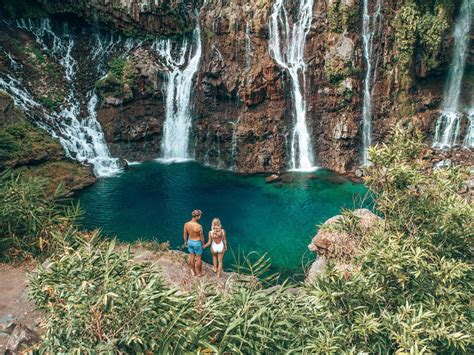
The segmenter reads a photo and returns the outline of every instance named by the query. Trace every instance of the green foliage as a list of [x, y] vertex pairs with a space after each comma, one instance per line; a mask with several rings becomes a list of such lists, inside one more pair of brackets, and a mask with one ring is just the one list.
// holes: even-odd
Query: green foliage
[[40, 102], [47, 108], [51, 110], [56, 110], [60, 107], [61, 103], [53, 99], [49, 96], [45, 96], [40, 99]]
[[429, 13], [425, 13], [418, 24], [418, 31], [420, 38], [420, 49], [423, 60], [427, 65], [428, 69], [433, 69], [439, 66], [439, 58], [442, 40], [444, 35], [449, 27], [447, 19], [443, 16], [444, 12], [439, 10], [437, 15], [433, 15]]
[[395, 45], [396, 59], [400, 69], [402, 86], [406, 89], [412, 86], [412, 80], [410, 72], [413, 66], [415, 55], [423, 62], [426, 70], [436, 69], [441, 64], [444, 57], [441, 48], [442, 41], [449, 29], [452, 18], [454, 6], [453, 1], [448, 0], [432, 1], [419, 1], [407, 0], [403, 6], [398, 11], [393, 22], [393, 27], [395, 30]]
[[56, 198], [62, 194], [62, 185], [59, 185], [53, 196], [47, 196], [45, 191], [47, 187], [46, 180], [37, 178], [24, 178], [20, 175], [13, 174], [6, 172], [1, 176], [0, 193], [0, 244], [1, 258], [7, 260], [37, 256], [42, 253], [46, 255], [54, 250], [57, 245], [58, 233], [62, 240], [78, 214], [77, 209], [66, 206]]
[[126, 59], [120, 57], [110, 60], [108, 64], [109, 68], [109, 74], [116, 77], [116, 78], [120, 78], [123, 76], [126, 63]]
[[352, 62], [347, 62], [335, 54], [332, 58], [326, 60], [324, 69], [326, 77], [334, 84], [336, 84], [348, 77], [353, 75], [357, 75], [359, 73], [360, 69], [352, 66]]
[[31, 153], [32, 148], [32, 144], [28, 137], [28, 125], [23, 122], [11, 122], [0, 127], [0, 166], [4, 165], [5, 161], [12, 160]]
[[[110, 96], [120, 96], [125, 94], [127, 90], [132, 90], [136, 85], [136, 73], [132, 62], [125, 58], [119, 57], [109, 61], [108, 66], [109, 66], [109, 70], [106, 76], [95, 83], [95, 86], [103, 97]], [[128, 89], [124, 88], [127, 84]]]
[[418, 8], [414, 2], [407, 2], [398, 12], [395, 17], [393, 26], [395, 30], [395, 48], [397, 55], [397, 59], [401, 69], [404, 73], [409, 70], [412, 63], [417, 35], [417, 27], [420, 15]]
[[34, 160], [33, 152], [37, 152], [48, 151], [52, 154], [60, 145], [44, 131], [34, 127], [28, 122], [21, 120], [8, 122], [1, 126], [0, 127], [0, 169], [10, 166], [14, 166], [18, 163], [22, 161]]
[[359, 5], [358, 7], [357, 4], [348, 5], [344, 3], [340, 0], [334, 0], [328, 11], [328, 15], [329, 27], [332, 32], [341, 33], [345, 31], [351, 32], [356, 31], [359, 19], [358, 18]]
[[77, 237], [78, 248], [65, 248], [61, 254], [48, 265], [47, 269], [41, 268], [31, 284], [31, 295], [38, 307], [47, 316], [45, 341], [42, 346], [43, 351], [55, 353], [80, 351], [142, 353], [146, 350], [163, 353], [172, 353], [192, 346], [196, 334], [186, 328], [192, 326], [191, 313], [196, 312], [193, 306], [195, 299], [192, 295], [184, 295], [166, 288], [158, 270], [149, 264], [141, 263], [130, 263], [130, 255], [128, 250], [114, 251], [115, 242], [99, 241], [95, 233], [90, 241]]
[[[371, 166], [367, 168], [367, 184], [375, 197], [378, 210], [385, 220], [368, 229], [361, 229], [357, 216], [347, 210], [339, 222], [330, 228], [359, 237], [365, 242], [352, 262], [352, 273], [340, 272], [330, 263], [327, 271], [312, 284], [293, 288], [286, 283], [279, 287], [266, 288], [267, 282], [253, 282], [255, 278], [226, 285], [226, 292], [220, 292], [211, 286], [185, 294], [166, 288], [154, 266], [130, 260], [129, 251], [118, 251], [113, 242], [96, 239], [70, 238], [46, 269], [41, 268], [32, 280], [31, 295], [46, 317], [46, 332], [41, 349], [51, 353], [76, 351], [91, 352], [195, 352], [206, 348], [213, 352], [252, 353], [469, 353], [474, 352], [472, 302], [474, 295], [471, 245], [474, 234], [474, 213], [472, 204], [456, 193], [467, 176], [464, 170], [456, 168], [432, 170], [424, 158], [421, 136], [415, 132], [409, 134], [397, 128], [388, 144], [370, 149]], [[269, 267], [264, 256], [253, 262], [247, 257], [237, 271], [265, 275]]]
[[29, 46], [28, 49], [34, 56], [36, 60], [37, 64], [44, 64], [46, 61], [45, 57], [39, 48], [33, 46]]

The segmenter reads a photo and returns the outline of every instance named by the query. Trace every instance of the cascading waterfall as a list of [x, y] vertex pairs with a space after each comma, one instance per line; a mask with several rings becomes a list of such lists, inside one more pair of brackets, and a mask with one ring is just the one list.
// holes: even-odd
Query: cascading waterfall
[[231, 169], [236, 171], [237, 157], [238, 139], [237, 134], [237, 130], [240, 122], [240, 118], [235, 122], [231, 122], [232, 126], [233, 126], [232, 137], [231, 153], [232, 165]]
[[53, 113], [51, 114], [47, 112], [45, 108], [32, 97], [30, 93], [23, 89], [20, 81], [11, 75], [6, 75], [6, 80], [0, 77], [0, 88], [10, 94], [14, 101], [16, 106], [20, 107], [30, 116], [39, 119], [35, 119], [37, 125], [48, 132], [53, 138], [58, 138], [56, 131], [53, 127], [57, 127], [60, 117]]
[[[81, 109], [80, 103], [76, 96], [75, 84], [77, 63], [71, 54], [74, 47], [74, 39], [69, 35], [66, 26], [62, 35], [57, 35], [53, 30], [49, 19], [42, 19], [38, 21], [22, 20], [17, 21], [17, 27], [33, 34], [42, 50], [55, 57], [64, 69], [69, 91], [59, 114], [46, 112], [45, 108], [41, 108], [43, 120], [38, 124], [52, 134], [58, 137], [65, 150], [66, 155], [82, 163], [86, 162], [92, 164], [95, 175], [100, 176], [111, 176], [121, 170], [119, 160], [111, 157], [104, 135], [96, 115], [97, 96], [93, 91], [89, 92], [88, 115], [85, 119], [80, 119]], [[19, 80], [9, 77], [9, 82], [0, 83], [3, 88], [12, 94], [16, 102], [30, 114], [34, 110], [38, 110], [41, 106], [22, 88]], [[97, 46], [91, 53], [97, 53], [102, 50]]]
[[300, 0], [296, 16], [296, 22], [291, 26], [286, 9], [283, 5], [283, 0], [276, 0], [273, 5], [270, 17], [269, 29], [270, 35], [269, 45], [270, 53], [273, 57], [279, 66], [287, 70], [291, 78], [295, 123], [292, 136], [291, 149], [291, 168], [295, 170], [309, 170], [313, 169], [313, 158], [312, 145], [306, 121], [305, 78], [306, 65], [304, 61], [304, 56], [305, 40], [310, 28], [312, 20], [312, 16], [313, 0]]
[[449, 148], [458, 143], [460, 132], [462, 114], [459, 110], [459, 102], [468, 46], [470, 39], [470, 34], [472, 10], [472, 0], [464, 0], [461, 6], [459, 14], [455, 24], [454, 35], [454, 46], [452, 56], [452, 63], [448, 75], [448, 79], [445, 86], [444, 99], [442, 107], [442, 111], [437, 121], [435, 129], [435, 135], [433, 143], [433, 147], [442, 149]]
[[220, 168], [221, 168], [222, 164], [221, 157], [221, 149], [220, 147], [221, 143], [220, 128], [218, 128], [216, 134], [216, 141], [217, 159], [217, 167]]
[[192, 124], [192, 117], [190, 107], [191, 96], [193, 84], [193, 79], [198, 70], [202, 51], [199, 24], [194, 31], [193, 35], [195, 44], [194, 55], [192, 45], [188, 47], [187, 39], [184, 39], [176, 61], [173, 57], [173, 47], [170, 40], [158, 41], [153, 44], [152, 48], [156, 50], [159, 56], [163, 58], [168, 69], [165, 91], [166, 102], [165, 111], [164, 133], [162, 143], [162, 157], [166, 160], [190, 159], [189, 148], [190, 129]]
[[251, 68], [252, 64], [252, 60], [253, 54], [251, 46], [250, 33], [250, 27], [248, 22], [246, 23], [245, 36], [245, 46], [246, 52], [245, 50], [246, 56], [246, 70], [248, 70]]
[[382, 0], [377, 0], [372, 15], [369, 14], [369, 0], [363, 0], [363, 26], [362, 30], [363, 50], [363, 54], [366, 67], [364, 82], [363, 104], [362, 113], [362, 142], [363, 146], [362, 159], [363, 166], [369, 164], [368, 150], [372, 143], [372, 99], [373, 83], [375, 82], [376, 68], [373, 57], [374, 51], [374, 39], [381, 30], [382, 4]]
[[468, 121], [468, 125], [465, 138], [464, 141], [464, 146], [468, 148], [474, 148], [474, 101], [470, 106], [469, 110], [467, 114]]

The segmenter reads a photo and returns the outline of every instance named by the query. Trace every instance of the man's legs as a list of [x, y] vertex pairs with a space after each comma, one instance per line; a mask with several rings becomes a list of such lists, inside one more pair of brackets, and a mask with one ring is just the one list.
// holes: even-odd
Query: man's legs
[[202, 272], [202, 256], [201, 254], [197, 254], [196, 256], [197, 260], [196, 264], [196, 274], [199, 276], [203, 276], [204, 274]]
[[[193, 276], [196, 276], [195, 265], [195, 255], [194, 253], [190, 253], [189, 260], [189, 265], [191, 269], [191, 272]], [[200, 260], [200, 255], [199, 258]]]

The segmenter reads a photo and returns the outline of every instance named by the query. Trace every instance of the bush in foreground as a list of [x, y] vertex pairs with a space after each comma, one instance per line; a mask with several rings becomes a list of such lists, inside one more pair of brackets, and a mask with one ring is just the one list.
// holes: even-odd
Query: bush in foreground
[[0, 260], [15, 260], [47, 255], [53, 252], [58, 244], [63, 243], [73, 228], [74, 222], [79, 213], [78, 209], [58, 198], [63, 195], [63, 188], [60, 184], [52, 196], [47, 195], [48, 184], [46, 180], [34, 177], [27, 178], [7, 171], [0, 176]]
[[454, 353], [474, 353], [471, 303], [473, 298], [473, 274], [471, 246], [473, 236], [474, 214], [472, 204], [456, 193], [467, 175], [457, 168], [432, 170], [423, 159], [423, 146], [418, 136], [408, 138], [406, 133], [396, 130], [389, 145], [371, 149], [372, 166], [368, 170], [367, 184], [375, 197], [378, 211], [384, 216], [384, 223], [361, 234], [348, 219], [357, 217], [347, 214], [341, 228], [363, 240], [361, 252], [352, 261], [355, 270], [350, 274], [340, 273], [332, 267], [312, 284], [290, 289], [288, 285], [273, 289], [265, 289], [254, 283], [237, 283], [231, 292], [222, 293], [210, 287], [199, 293], [184, 294], [164, 287], [157, 270], [131, 260], [127, 253], [114, 251], [113, 242], [78, 238], [76, 243], [56, 255], [48, 269], [41, 269], [32, 280], [32, 297], [46, 316], [46, 334], [41, 349], [51, 352], [77, 350], [126, 352], [135, 351], [170, 352], [193, 351], [207, 348], [217, 352], [256, 353], [280, 353], [286, 351], [313, 353], [365, 352], [374, 353], [421, 353], [425, 352]]

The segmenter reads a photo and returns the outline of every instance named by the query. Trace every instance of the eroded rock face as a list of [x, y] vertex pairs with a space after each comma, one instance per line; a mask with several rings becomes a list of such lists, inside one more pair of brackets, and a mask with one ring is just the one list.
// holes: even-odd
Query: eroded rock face
[[11, 169], [16, 173], [21, 172], [24, 177], [33, 177], [48, 178], [47, 192], [52, 195], [59, 184], [63, 183], [65, 189], [64, 193], [69, 194], [92, 184], [96, 181], [90, 166], [85, 166], [66, 158], [63, 150], [58, 140], [54, 139], [41, 129], [32, 125], [26, 118], [23, 111], [16, 107], [12, 98], [0, 90], [0, 134], [3, 144], [7, 143], [9, 147], [4, 147], [0, 156], [0, 174], [7, 169]]
[[193, 0], [189, 1], [177, 0], [64, 0], [60, 1], [48, 0], [39, 0], [45, 7], [49, 11], [53, 13], [74, 13], [84, 18], [89, 22], [93, 24], [101, 23], [106, 25], [113, 29], [120, 29], [127, 33], [144, 35], [148, 34], [169, 35], [180, 34], [193, 31], [195, 20], [193, 13], [195, 8], [199, 7], [201, 0]]
[[[216, 167], [251, 173], [258, 172], [279, 172], [289, 167], [294, 120], [291, 82], [287, 71], [279, 66], [269, 53], [269, 19], [273, 1], [230, 0], [186, 1], [172, 0], [146, 1], [134, 0], [62, 1], [38, 0], [53, 14], [74, 12], [94, 27], [100, 25], [129, 34], [148, 34], [148, 40], [156, 36], [165, 36], [177, 42], [186, 37], [191, 42], [191, 33], [199, 21], [203, 49], [198, 72], [194, 79], [191, 109], [193, 119], [189, 154], [199, 161]], [[361, 0], [314, 1], [312, 24], [305, 43], [307, 124], [311, 137], [316, 165], [347, 174], [354, 174], [361, 162], [361, 130], [362, 101], [365, 65], [362, 54], [361, 23]], [[443, 94], [444, 70], [449, 60], [448, 56], [436, 55], [437, 68], [429, 67], [425, 57], [417, 55], [411, 71], [401, 68], [397, 59], [394, 22], [403, 5], [397, 1], [389, 1], [384, 4], [382, 31], [374, 40], [374, 50], [377, 57], [372, 107], [373, 143], [384, 141], [392, 125], [407, 120], [420, 126], [430, 143]], [[112, 94], [101, 97], [98, 119], [104, 130], [112, 155], [132, 161], [160, 158], [165, 108], [164, 101], [167, 68], [143, 45], [126, 54], [137, 76], [134, 84], [122, 83], [120, 94]], [[47, 62], [37, 65], [42, 70], [33, 70], [34, 61], [27, 62], [29, 77], [24, 84], [37, 97], [49, 96], [59, 102], [66, 83], [63, 77], [48, 78], [46, 69], [59, 71], [58, 64], [46, 57]], [[97, 79], [83, 72], [78, 80], [83, 97]], [[84, 30], [84, 37], [77, 42], [79, 50], [89, 51], [88, 38], [92, 35]], [[440, 46], [443, 52], [449, 53], [452, 42], [447, 31]], [[286, 1], [285, 6], [291, 19], [295, 2]], [[8, 60], [0, 52], [0, 71]], [[80, 58], [80, 67], [88, 68], [88, 58]], [[27, 42], [26, 34], [19, 31], [20, 40]], [[375, 3], [369, 0], [369, 11], [373, 10]], [[468, 63], [474, 62], [470, 54]], [[34, 51], [28, 54], [34, 59]]]
[[363, 244], [362, 236], [380, 223], [382, 219], [367, 209], [357, 209], [352, 213], [358, 220], [359, 235], [350, 234], [340, 229], [338, 225], [343, 217], [342, 215], [338, 215], [331, 218], [326, 221], [308, 246], [308, 249], [317, 255], [317, 259], [312, 265], [309, 270], [306, 278], [306, 282], [312, 282], [319, 274], [323, 274], [328, 260], [334, 260], [336, 269], [349, 272], [353, 270], [351, 263], [351, 259], [357, 254]]

